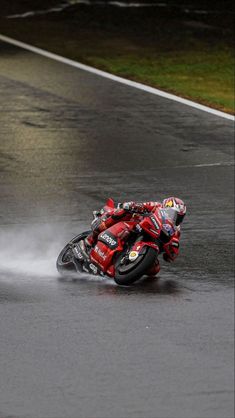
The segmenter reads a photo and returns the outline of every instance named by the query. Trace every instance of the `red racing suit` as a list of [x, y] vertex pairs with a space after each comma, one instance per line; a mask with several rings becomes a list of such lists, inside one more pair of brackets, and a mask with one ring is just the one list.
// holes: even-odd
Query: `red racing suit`
[[[96, 217], [91, 224], [92, 232], [86, 239], [86, 244], [93, 245], [96, 241], [98, 234], [103, 231], [120, 221], [127, 221], [131, 219], [135, 213], [140, 215], [144, 213], [153, 212], [158, 208], [162, 207], [162, 202], [139, 202], [141, 203], [133, 202], [129, 202], [119, 203], [117, 208], [114, 208], [113, 210], [106, 213], [102, 210], [100, 212], [96, 212]], [[165, 261], [170, 262], [175, 260], [179, 252], [180, 226], [175, 227], [175, 232], [170, 238], [168, 242], [162, 245], [161, 253], [163, 253], [163, 257]], [[159, 273], [160, 269], [159, 261], [157, 259], [155, 265], [148, 273], [152, 275]]]

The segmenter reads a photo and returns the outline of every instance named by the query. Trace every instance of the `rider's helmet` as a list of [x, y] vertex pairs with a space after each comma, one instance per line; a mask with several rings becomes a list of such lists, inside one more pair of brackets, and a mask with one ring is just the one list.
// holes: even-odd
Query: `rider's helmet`
[[182, 200], [176, 197], [170, 197], [165, 199], [164, 199], [162, 203], [162, 207], [168, 209], [172, 209], [175, 213], [174, 222], [176, 226], [180, 225], [182, 222], [186, 213], [186, 206]]

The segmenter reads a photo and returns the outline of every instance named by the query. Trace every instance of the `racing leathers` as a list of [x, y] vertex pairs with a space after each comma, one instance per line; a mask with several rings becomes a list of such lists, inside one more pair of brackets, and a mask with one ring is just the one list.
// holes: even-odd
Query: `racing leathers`
[[[92, 232], [85, 240], [86, 245], [91, 246], [96, 243], [99, 233], [105, 230], [118, 222], [123, 221], [129, 221], [132, 217], [147, 213], [153, 212], [157, 209], [162, 207], [162, 202], [141, 202], [139, 203], [131, 201], [118, 204], [117, 208], [110, 209], [105, 213], [103, 209], [97, 212], [93, 212], [95, 218], [92, 222], [91, 226]], [[164, 261], [169, 262], [174, 261], [178, 255], [179, 251], [180, 226], [174, 226], [174, 233], [170, 236], [168, 241], [164, 243], [160, 246], [159, 250], [163, 255]], [[149, 270], [148, 275], [156, 275], [160, 270], [160, 265], [158, 259], [156, 259], [155, 265]]]

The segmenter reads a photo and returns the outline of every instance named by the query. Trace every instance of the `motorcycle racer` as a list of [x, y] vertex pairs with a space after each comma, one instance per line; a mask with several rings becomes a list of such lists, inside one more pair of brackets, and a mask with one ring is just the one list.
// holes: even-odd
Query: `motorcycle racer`
[[[169, 197], [160, 202], [134, 202], [134, 201], [119, 203], [116, 208], [110, 209], [106, 212], [103, 210], [93, 212], [94, 218], [91, 224], [92, 233], [84, 240], [85, 247], [84, 250], [88, 250], [96, 243], [99, 233], [105, 230], [115, 224], [121, 221], [128, 221], [135, 217], [135, 218], [148, 213], [153, 212], [158, 209], [161, 209], [162, 216], [170, 218], [171, 226], [168, 231], [168, 236], [165, 242], [160, 243], [160, 251], [163, 255], [163, 259], [167, 262], [173, 262], [178, 255], [179, 251], [180, 227], [186, 213], [186, 206], [182, 200], [176, 197]], [[160, 270], [159, 260], [157, 258], [155, 264], [148, 272], [149, 275], [156, 275]]]

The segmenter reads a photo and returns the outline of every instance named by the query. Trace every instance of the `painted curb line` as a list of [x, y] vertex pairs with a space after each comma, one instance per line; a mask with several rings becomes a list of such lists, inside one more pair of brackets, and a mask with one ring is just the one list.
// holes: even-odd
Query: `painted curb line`
[[112, 74], [78, 62], [36, 47], [14, 39], [0, 34], [0, 40], [18, 47], [54, 60], [72, 66], [81, 70], [89, 72], [97, 75], [138, 89], [170, 100], [175, 101], [180, 103], [214, 115], [230, 120], [234, 121], [235, 119], [233, 115], [222, 112], [217, 110], [177, 96], [137, 82], [126, 79]]

